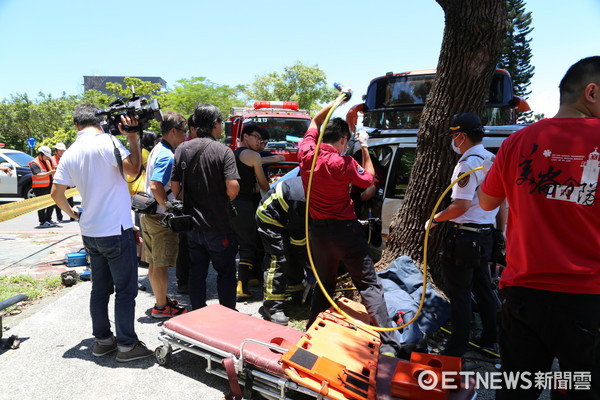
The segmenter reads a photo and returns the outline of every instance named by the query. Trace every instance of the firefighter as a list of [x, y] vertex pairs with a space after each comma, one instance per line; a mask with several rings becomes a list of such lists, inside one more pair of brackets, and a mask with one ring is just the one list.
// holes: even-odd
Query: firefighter
[[[51, 188], [51, 177], [55, 174], [55, 169], [52, 168], [51, 159], [52, 155], [50, 147], [46, 146], [40, 146], [38, 149], [38, 156], [33, 159], [29, 164], [32, 175], [32, 188], [35, 195], [38, 196], [49, 195]], [[39, 228], [45, 228], [56, 227], [59, 226], [51, 221], [51, 217], [54, 206], [50, 206], [50, 207], [38, 210]]]
[[277, 183], [262, 199], [256, 212], [256, 219], [259, 234], [265, 251], [269, 257], [269, 263], [264, 282], [264, 297], [263, 306], [258, 310], [264, 319], [284, 326], [288, 324], [289, 319], [284, 312], [283, 305], [287, 296], [291, 295], [294, 301], [300, 302], [304, 288], [304, 271], [307, 259], [304, 221], [305, 209], [305, 195], [301, 177], [296, 177]]
[[[382, 285], [375, 272], [373, 260], [369, 253], [369, 246], [355, 214], [349, 191], [350, 183], [362, 188], [367, 188], [372, 184], [374, 171], [368, 152], [368, 134], [363, 131], [359, 133], [357, 139], [361, 146], [363, 166], [350, 156], [343, 156], [347, 149], [351, 133], [346, 122], [337, 117], [329, 122], [325, 130], [314, 170], [309, 211], [312, 218], [310, 229], [310, 240], [317, 273], [330, 296], [334, 292], [339, 264], [342, 260], [350, 275], [374, 324], [380, 327], [391, 327], [392, 323], [389, 318]], [[334, 103], [333, 102], [317, 113], [299, 146], [298, 156], [303, 184], [307, 188], [320, 127]], [[315, 290], [313, 295], [308, 326], [314, 322], [320, 312], [325, 311], [330, 305], [321, 290]], [[401, 350], [394, 331], [383, 331], [380, 335], [382, 342], [380, 353], [388, 355], [394, 355]]]

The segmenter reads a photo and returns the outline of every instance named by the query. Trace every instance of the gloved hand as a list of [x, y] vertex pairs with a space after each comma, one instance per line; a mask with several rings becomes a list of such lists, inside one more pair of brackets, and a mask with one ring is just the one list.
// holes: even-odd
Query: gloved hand
[[492, 159], [485, 159], [482, 164], [482, 169], [484, 176], [487, 175], [493, 164], [495, 157], [490, 158]]
[[348, 102], [351, 98], [353, 93], [353, 90], [350, 88], [344, 88], [340, 91], [345, 94], [344, 102]]
[[435, 220], [427, 219], [424, 228], [425, 230], [434, 228], [437, 224], [437, 223], [433, 221]]
[[368, 147], [368, 141], [369, 137], [368, 133], [364, 130], [358, 130], [355, 135], [355, 139], [358, 141], [361, 147]]

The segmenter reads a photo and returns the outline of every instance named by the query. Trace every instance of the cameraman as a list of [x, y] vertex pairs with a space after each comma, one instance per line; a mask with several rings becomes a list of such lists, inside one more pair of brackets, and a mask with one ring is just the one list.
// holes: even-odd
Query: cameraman
[[[55, 174], [51, 195], [58, 206], [71, 217], [79, 219], [83, 242], [90, 259], [93, 280], [90, 301], [90, 311], [95, 342], [92, 351], [93, 356], [102, 356], [118, 350], [116, 360], [121, 363], [149, 357], [154, 354], [138, 338], [134, 330], [135, 310], [135, 299], [138, 293], [137, 278], [136, 240], [134, 235], [128, 188], [119, 167], [117, 152], [122, 163], [122, 171], [135, 177], [140, 169], [140, 149], [137, 133], [137, 118], [127, 115], [121, 116], [121, 122], [118, 126], [120, 132], [126, 134], [131, 151], [126, 150], [119, 140], [102, 131], [96, 106], [83, 104], [74, 109], [73, 120], [79, 132], [76, 141], [64, 154]], [[64, 193], [69, 186], [76, 186], [82, 198], [81, 205], [84, 211], [70, 206]], [[115, 313], [116, 339], [111, 330], [108, 309], [109, 297], [115, 292]]]
[[167, 297], [168, 281], [168, 267], [176, 264], [177, 259], [179, 239], [178, 234], [161, 224], [167, 207], [166, 202], [175, 198], [170, 189], [170, 181], [174, 158], [174, 151], [185, 140], [186, 132], [186, 121], [183, 116], [173, 111], [168, 111], [163, 114], [163, 119], [161, 123], [162, 139], [152, 150], [148, 159], [145, 186], [145, 192], [152, 195], [158, 203], [156, 214], [141, 214], [142, 235], [146, 258], [149, 264], [148, 275], [156, 301], [151, 313], [152, 318], [162, 319], [185, 313], [187, 310], [174, 301]]

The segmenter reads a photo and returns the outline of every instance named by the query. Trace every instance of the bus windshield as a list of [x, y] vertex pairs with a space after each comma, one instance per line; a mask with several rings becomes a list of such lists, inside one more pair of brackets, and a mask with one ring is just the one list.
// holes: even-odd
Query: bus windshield
[[[435, 78], [435, 73], [407, 74], [385, 76], [375, 80], [369, 86], [365, 100], [364, 125], [375, 128], [384, 129], [391, 129], [418, 128], [421, 114]], [[495, 70], [482, 119], [484, 125], [503, 125], [515, 123], [516, 114], [514, 108], [512, 86], [510, 76], [505, 70]]]
[[298, 142], [302, 139], [307, 130], [311, 119], [283, 117], [261, 116], [245, 118], [242, 124], [254, 124], [266, 128], [269, 132], [270, 137], [266, 149], [275, 150], [296, 150]]

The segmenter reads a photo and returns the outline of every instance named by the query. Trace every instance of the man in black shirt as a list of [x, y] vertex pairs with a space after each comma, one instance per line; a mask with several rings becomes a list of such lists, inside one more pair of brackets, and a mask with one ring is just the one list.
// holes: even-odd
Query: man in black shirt
[[264, 128], [252, 124], [244, 125], [241, 135], [241, 146], [234, 153], [236, 162], [240, 177], [239, 181], [240, 191], [233, 204], [237, 212], [232, 221], [236, 237], [239, 243], [239, 254], [237, 300], [243, 301], [251, 297], [248, 287], [251, 270], [260, 277], [262, 260], [265, 255], [258, 249], [259, 241], [257, 233], [257, 227], [254, 217], [260, 198], [260, 190], [269, 191], [269, 185], [264, 172], [260, 153], [260, 145], [266, 135]]
[[201, 104], [196, 107], [193, 118], [198, 138], [186, 142], [177, 148], [175, 155], [175, 161], [171, 183], [172, 190], [176, 197], [183, 199], [185, 211], [194, 218], [194, 229], [188, 233], [188, 243], [190, 256], [189, 293], [192, 309], [196, 309], [206, 306], [206, 280], [210, 261], [217, 272], [217, 290], [220, 304], [235, 310], [235, 287], [236, 283], [235, 258], [237, 251], [237, 245], [230, 220], [229, 202], [237, 197], [239, 190], [239, 177], [233, 153], [228, 147], [216, 141], [223, 133], [223, 120], [219, 109], [211, 104]]

